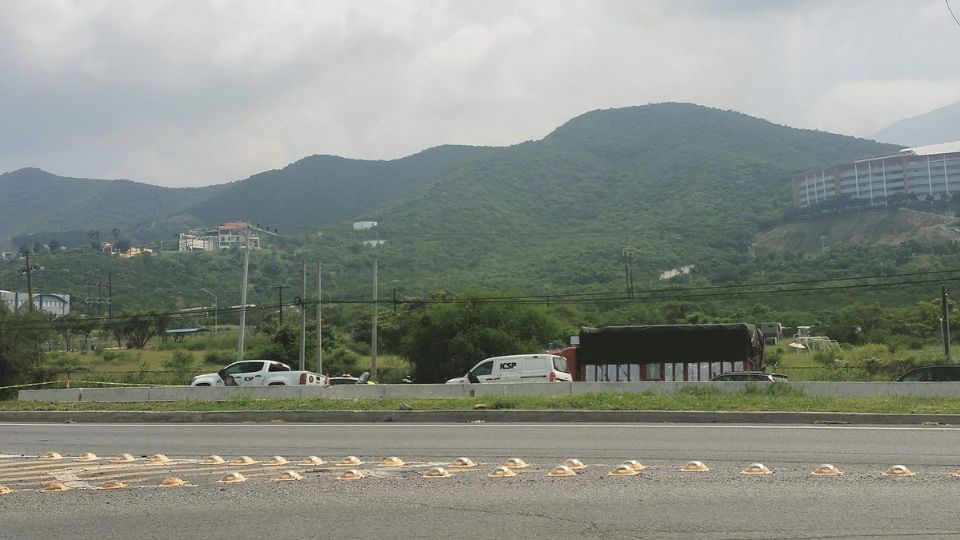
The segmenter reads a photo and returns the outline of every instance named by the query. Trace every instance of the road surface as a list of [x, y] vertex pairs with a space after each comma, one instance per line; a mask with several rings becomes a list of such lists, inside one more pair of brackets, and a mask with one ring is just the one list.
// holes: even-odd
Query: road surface
[[[15, 491], [0, 497], [0, 538], [310, 538], [520, 538], [960, 538], [960, 478], [951, 475], [960, 467], [960, 429], [947, 427], [517, 424], [423, 425], [223, 425], [2, 424], [0, 428], [0, 482]], [[450, 478], [424, 478], [422, 474], [463, 455], [480, 463], [474, 468], [454, 471]], [[489, 478], [487, 474], [513, 456], [531, 464], [512, 478]], [[335, 464], [349, 454], [363, 459], [361, 480], [337, 480], [346, 468]], [[571, 456], [588, 464], [573, 477], [547, 477], [549, 471]], [[608, 473], [628, 458], [648, 466], [636, 476], [614, 477]], [[810, 471], [824, 463], [834, 463], [844, 474], [838, 477], [814, 477]], [[897, 463], [907, 466], [915, 477], [885, 477], [881, 473]], [[702, 474], [678, 470], [690, 460], [701, 460], [712, 469]], [[743, 475], [741, 470], [758, 461], [774, 471], [768, 475]], [[159, 481], [173, 475], [189, 482], [185, 487], [160, 488]], [[274, 479], [287, 468], [303, 474], [301, 481], [281, 482]], [[380, 466], [386, 456], [399, 456], [408, 463], [400, 468]], [[73, 489], [49, 493], [40, 490], [58, 479]], [[316, 454], [329, 462], [322, 465], [300, 465], [301, 458]], [[126, 487], [112, 491], [97, 488], [110, 479], [124, 481]], [[115, 464], [111, 458], [126, 452], [138, 458], [134, 463]], [[201, 461], [214, 453], [228, 460], [223, 465], [203, 465]], [[248, 477], [243, 483], [220, 483], [232, 471]], [[292, 463], [276, 467], [265, 462], [272, 456], [285, 456]], [[245, 454], [259, 463], [235, 466], [231, 461]], [[147, 461], [161, 452], [173, 460], [167, 464]], [[39, 460], [42, 452], [59, 452], [61, 460]], [[92, 462], [75, 461], [83, 453], [97, 454]]]

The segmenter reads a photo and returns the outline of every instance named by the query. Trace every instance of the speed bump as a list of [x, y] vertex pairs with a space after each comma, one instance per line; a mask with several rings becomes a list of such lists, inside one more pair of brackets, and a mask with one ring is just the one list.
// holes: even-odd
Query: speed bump
[[127, 484], [121, 481], [109, 481], [99, 485], [99, 489], [106, 490], [114, 490], [121, 489], [127, 487]]
[[114, 457], [111, 461], [114, 463], [128, 463], [133, 462], [137, 460], [134, 456], [128, 453], [124, 453]]
[[586, 468], [586, 465], [580, 460], [576, 458], [569, 458], [563, 461], [562, 465], [567, 467], [573, 470], [581, 470]]
[[906, 466], [902, 465], [894, 465], [889, 468], [882, 473], [882, 476], [889, 477], [910, 477], [915, 476], [915, 473], [909, 470]]
[[504, 478], [513, 477], [517, 476], [517, 473], [506, 466], [498, 466], [490, 472], [487, 476], [491, 478]]
[[774, 472], [765, 465], [761, 463], [753, 463], [748, 466], [741, 471], [741, 474], [746, 475], [768, 475]]
[[5, 495], [13, 492], [14, 490], [6, 486], [0, 485], [0, 495]]
[[471, 468], [476, 466], [476, 463], [471, 459], [467, 457], [460, 457], [452, 461], [450, 465], [451, 468]]
[[394, 456], [390, 456], [385, 458], [381, 461], [380, 466], [385, 467], [401, 467], [405, 464], [403, 460], [398, 457]]
[[71, 488], [63, 482], [55, 481], [48, 484], [41, 489], [41, 491], [47, 493], [56, 492], [60, 492], [69, 491]]
[[278, 466], [286, 464], [290, 462], [284, 457], [280, 456], [272, 456], [266, 463], [266, 465], [273, 466]]
[[608, 476], [634, 476], [639, 475], [640, 471], [635, 469], [628, 464], [626, 463], [620, 465], [608, 472]]
[[364, 474], [360, 470], [356, 469], [350, 469], [343, 471], [344, 472], [335, 478], [338, 480], [359, 480], [363, 478]]
[[56, 452], [46, 452], [42, 453], [39, 457], [40, 460], [48, 461], [52, 461], [62, 459], [62, 455]]
[[520, 469], [525, 468], [529, 466], [523, 459], [515, 457], [516, 458], [511, 458], [507, 460], [504, 464], [504, 466], [510, 469]]
[[572, 468], [566, 465], [561, 465], [551, 470], [547, 475], [549, 477], [564, 477], [575, 476], [576, 474]]
[[218, 455], [210, 455], [203, 459], [201, 462], [202, 465], [218, 465], [223, 464], [227, 461], [224, 458]]
[[843, 472], [841, 471], [835, 466], [831, 464], [823, 464], [811, 472], [812, 475], [817, 476], [830, 477], [834, 477], [843, 475]]
[[185, 485], [187, 482], [181, 478], [175, 477], [168, 477], [163, 479], [159, 485], [161, 487], [177, 487]]
[[166, 463], [172, 461], [170, 458], [163, 454], [154, 454], [148, 458], [148, 461], [152, 463]]
[[433, 467], [428, 470], [424, 472], [422, 476], [426, 478], [442, 478], [451, 477], [450, 473], [442, 467], [438, 466], [437, 467]]
[[278, 476], [274, 478], [274, 481], [297, 481], [302, 480], [302, 476], [297, 472], [293, 470], [283, 470]]
[[354, 467], [360, 465], [364, 463], [361, 459], [355, 456], [347, 456], [337, 463], [337, 466], [350, 467]]
[[317, 456], [311, 455], [301, 460], [300, 464], [305, 465], [321, 465], [327, 462]]
[[231, 464], [236, 465], [243, 466], [255, 464], [258, 462], [256, 460], [248, 456], [240, 456], [232, 461]]
[[221, 478], [222, 479], [217, 482], [222, 483], [239, 483], [244, 482], [248, 479], [239, 472], [231, 472]]
[[87, 453], [83, 453], [76, 457], [74, 461], [81, 462], [88, 462], [95, 461], [99, 459], [94, 453], [88, 452]]
[[622, 461], [621, 465], [630, 467], [632, 469], [639, 472], [648, 468], [637, 460], [627, 460], [623, 462]]
[[701, 461], [691, 461], [686, 464], [680, 468], [680, 472], [709, 472], [710, 468]]

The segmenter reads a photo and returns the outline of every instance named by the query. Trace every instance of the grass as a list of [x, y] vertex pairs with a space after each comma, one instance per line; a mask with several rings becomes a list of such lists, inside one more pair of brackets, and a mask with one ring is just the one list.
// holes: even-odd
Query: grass
[[305, 411], [346, 410], [392, 411], [404, 404], [415, 410], [472, 410], [478, 404], [488, 409], [515, 410], [562, 410], [629, 411], [633, 410], [720, 411], [835, 412], [929, 414], [960, 414], [960, 397], [881, 396], [858, 398], [846, 398], [805, 395], [802, 390], [790, 388], [788, 384], [773, 384], [763, 389], [749, 385], [742, 392], [722, 393], [716, 388], [698, 388], [679, 391], [673, 394], [633, 393], [590, 393], [568, 396], [511, 396], [452, 399], [415, 399], [393, 398], [340, 400], [325, 398], [256, 400], [246, 396], [224, 401], [191, 401], [119, 403], [0, 401], [0, 411], [70, 411], [93, 410], [152, 411], [237, 411], [265, 410], [276, 411], [300, 410]]

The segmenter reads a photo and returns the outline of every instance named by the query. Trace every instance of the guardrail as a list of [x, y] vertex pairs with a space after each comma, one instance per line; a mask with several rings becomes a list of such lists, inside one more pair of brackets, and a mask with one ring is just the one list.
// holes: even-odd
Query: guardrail
[[[101, 402], [133, 402], [199, 400], [224, 401], [243, 398], [259, 399], [284, 398], [290, 399], [319, 398], [341, 399], [374, 398], [432, 399], [519, 395], [569, 395], [602, 392], [633, 392], [672, 393], [682, 388], [713, 387], [722, 392], [741, 392], [750, 384], [762, 390], [768, 385], [781, 383], [755, 382], [648, 382], [570, 383], [476, 384], [453, 385], [443, 384], [424, 385], [408, 384], [378, 385], [294, 386], [232, 387], [203, 387], [171, 386], [108, 388], [79, 388], [36, 390], [25, 389], [18, 392], [18, 399], [51, 402], [74, 401]], [[945, 396], [960, 397], [960, 382], [790, 382], [788, 386], [801, 390], [807, 395], [842, 397], [890, 396]]]

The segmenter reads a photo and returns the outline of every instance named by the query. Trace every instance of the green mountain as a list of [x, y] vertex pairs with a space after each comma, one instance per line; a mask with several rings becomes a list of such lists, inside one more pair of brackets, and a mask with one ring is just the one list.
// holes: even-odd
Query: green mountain
[[400, 159], [388, 161], [351, 160], [334, 156], [313, 156], [302, 159], [282, 169], [264, 172], [227, 184], [197, 188], [165, 188], [124, 180], [96, 180], [60, 177], [35, 168], [28, 168], [0, 175], [0, 192], [10, 195], [0, 200], [0, 240], [15, 237], [14, 243], [46, 242], [54, 238], [66, 245], [84, 244], [88, 230], [107, 232], [117, 229], [136, 242], [160, 240], [175, 241], [178, 232], [191, 227], [210, 226], [233, 220], [248, 220], [291, 232], [366, 217], [373, 208], [411, 189], [419, 183], [438, 177], [471, 158], [491, 152], [490, 147], [440, 146]]
[[[230, 184], [191, 190], [169, 190], [140, 185], [141, 194], [126, 196], [131, 206], [143, 198], [157, 206], [139, 210], [139, 223], [166, 210], [168, 218], [152, 229], [173, 231], [191, 225], [211, 225], [231, 219], [246, 219], [280, 230], [280, 236], [268, 238], [251, 262], [251, 303], [270, 304], [275, 298], [276, 285], [296, 285], [301, 259], [323, 261], [325, 292], [340, 297], [369, 298], [371, 263], [377, 258], [384, 292], [415, 296], [439, 289], [495, 288], [547, 294], [622, 289], [628, 269], [637, 288], [652, 286], [663, 271], [693, 264], [695, 278], [707, 283], [737, 283], [760, 266], [749, 259], [752, 245], [762, 241], [763, 224], [781, 218], [791, 205], [791, 177], [807, 170], [894, 151], [899, 147], [846, 136], [786, 127], [742, 114], [689, 104], [669, 103], [594, 111], [574, 118], [542, 139], [503, 148], [440, 147], [394, 161], [360, 161], [319, 155]], [[46, 288], [75, 291], [98, 279], [89, 275], [107, 271], [126, 276], [125, 296], [140, 303], [187, 306], [206, 301], [200, 287], [211, 288], [225, 300], [236, 290], [241, 256], [233, 252], [173, 254], [106, 263], [99, 253], [63, 255], [73, 274], [47, 272]], [[85, 202], [71, 207], [72, 220], [43, 221], [40, 216], [27, 230], [106, 228], [103, 219], [115, 219], [116, 190], [59, 178], [65, 204], [76, 198]], [[381, 224], [373, 231], [352, 232], [349, 221], [372, 218]], [[802, 261], [780, 259], [782, 271], [791, 273]], [[23, 195], [20, 202], [36, 211], [36, 200]], [[56, 269], [58, 253], [42, 264]], [[764, 271], [772, 274], [774, 262], [764, 260]], [[5, 271], [0, 268], [0, 288], [4, 288]], [[363, 242], [384, 240], [377, 248]], [[0, 201], [0, 216], [10, 203]], [[765, 254], [774, 251], [764, 242]]]
[[450, 145], [432, 148], [404, 158], [388, 161], [353, 160], [335, 156], [310, 156], [278, 170], [267, 171], [227, 185], [219, 193], [182, 211], [174, 219], [201, 224], [214, 224], [237, 219], [247, 219], [284, 230], [295, 232], [304, 228], [314, 228], [335, 223], [374, 217], [370, 212], [376, 207], [412, 189], [420, 183], [440, 176], [476, 157], [491, 153], [491, 148]]
[[[36, 168], [26, 168], [0, 175], [0, 242], [5, 244], [14, 235], [34, 233], [41, 242], [45, 242], [65, 231], [73, 231], [74, 236], [83, 236], [87, 230], [97, 230], [108, 233], [115, 228], [129, 230], [135, 227], [148, 228], [190, 204], [195, 204], [221, 190], [218, 186], [203, 188], [166, 188], [125, 180], [102, 180], [61, 177]], [[107, 240], [110, 235], [104, 234], [101, 239]]]
[[777, 217], [790, 207], [792, 176], [812, 168], [894, 151], [897, 147], [851, 137], [785, 127], [739, 113], [686, 104], [668, 103], [638, 107], [594, 111], [572, 119], [542, 140], [509, 147], [478, 158], [386, 205], [379, 213], [385, 224], [380, 234], [389, 240], [380, 256], [398, 268], [397, 272], [417, 282], [434, 282], [436, 268], [446, 269], [446, 282], [457, 286], [506, 284], [527, 288], [577, 287], [597, 283], [623, 283], [625, 249], [632, 251], [632, 270], [638, 280], [655, 280], [661, 271], [689, 264], [701, 265], [732, 254], [746, 254], [762, 222]]

